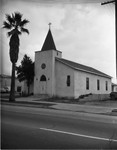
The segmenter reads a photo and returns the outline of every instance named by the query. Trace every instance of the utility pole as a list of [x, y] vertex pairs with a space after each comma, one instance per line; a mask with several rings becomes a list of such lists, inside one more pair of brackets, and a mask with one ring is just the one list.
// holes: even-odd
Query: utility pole
[[115, 0], [112, 1], [102, 2], [101, 5], [110, 4], [111, 3], [115, 3]]
[[[104, 5], [114, 3], [115, 5], [115, 44], [117, 39], [117, 35], [116, 31], [117, 33], [116, 28], [116, 1], [114, 0], [110, 0], [112, 1], [109, 1], [101, 3], [101, 5]], [[115, 46], [116, 50], [115, 52], [116, 54], [115, 53], [116, 57], [116, 80], [117, 78], [117, 43]]]

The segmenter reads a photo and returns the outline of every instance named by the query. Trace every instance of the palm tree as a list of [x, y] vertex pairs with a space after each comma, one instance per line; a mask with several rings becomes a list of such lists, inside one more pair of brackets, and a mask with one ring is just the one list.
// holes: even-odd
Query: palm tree
[[22, 16], [24, 15], [20, 14], [22, 13], [16, 12], [15, 13], [11, 15], [7, 14], [6, 15], [6, 21], [3, 22], [3, 28], [10, 30], [8, 33], [7, 33], [10, 38], [10, 40], [9, 44], [10, 48], [9, 52], [10, 58], [12, 65], [12, 70], [11, 85], [11, 89], [10, 94], [9, 101], [15, 101], [15, 73], [16, 63], [18, 59], [19, 47], [20, 43], [19, 40], [20, 42], [19, 35], [20, 35], [24, 32], [29, 34], [29, 33], [28, 29], [24, 28], [24, 26], [28, 23], [30, 22], [26, 19], [22, 20]]

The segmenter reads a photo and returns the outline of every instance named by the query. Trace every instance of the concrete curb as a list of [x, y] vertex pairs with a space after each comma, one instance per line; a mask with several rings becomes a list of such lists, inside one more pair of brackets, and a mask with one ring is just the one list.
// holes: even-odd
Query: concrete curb
[[98, 122], [109, 123], [113, 124], [115, 127], [117, 124], [117, 117], [115, 116], [111, 116], [105, 115], [95, 114], [80, 112], [67, 111], [54, 109], [42, 108], [27, 107], [23, 106], [22, 108], [22, 106], [18, 106], [14, 105], [15, 106], [9, 105], [3, 105], [2, 108], [2, 110], [8, 109], [10, 111], [14, 110], [16, 112], [31, 114], [35, 114], [48, 115], [48, 117], [51, 113], [52, 116], [58, 117], [69, 118], [78, 119], [90, 121], [94, 121]]
[[[77, 112], [75, 113], [80, 112], [93, 114], [104, 115], [113, 116], [117, 116], [117, 111], [116, 111], [117, 109], [112, 107], [106, 107], [90, 105], [76, 104], [61, 103], [51, 102], [40, 100], [38, 100], [38, 98], [27, 97], [25, 98], [16, 98], [16, 103], [12, 103], [12, 105], [19, 106], [23, 106], [43, 108], [54, 109], [62, 111], [66, 111]], [[44, 103], [45, 105], [48, 104], [48, 108], [47, 106], [45, 107], [44, 108]], [[4, 102], [9, 104], [11, 103], [8, 102]], [[43, 106], [39, 106], [42, 104]], [[5, 100], [8, 101], [8, 99]]]

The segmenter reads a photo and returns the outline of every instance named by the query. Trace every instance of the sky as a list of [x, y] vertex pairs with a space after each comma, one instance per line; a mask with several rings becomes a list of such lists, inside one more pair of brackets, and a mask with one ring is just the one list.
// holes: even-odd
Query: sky
[[[30, 34], [28, 35], [24, 33], [20, 37], [20, 47], [19, 58], [16, 66], [20, 65], [22, 59], [26, 53], [34, 62], [35, 56], [35, 51], [40, 51], [47, 34], [49, 27], [48, 25], [50, 21], [52, 23], [51, 27], [51, 31], [54, 39], [57, 50], [62, 51], [63, 58], [85, 65], [92, 67], [105, 73], [113, 77], [113, 82], [116, 82], [116, 78], [115, 41], [115, 5], [113, 4], [101, 5], [101, 2], [104, 2], [106, 0], [63, 0], [65, 1], [59, 0], [1, 0], [2, 19], [2, 23], [5, 19], [5, 14], [11, 14], [15, 12], [19, 12], [23, 15], [23, 19], [27, 19], [30, 21], [25, 27], [29, 30]], [[9, 75], [11, 74], [11, 64], [9, 56], [9, 39], [7, 36], [7, 30], [1, 28], [1, 52], [0, 50], [1, 56], [1, 73]]]

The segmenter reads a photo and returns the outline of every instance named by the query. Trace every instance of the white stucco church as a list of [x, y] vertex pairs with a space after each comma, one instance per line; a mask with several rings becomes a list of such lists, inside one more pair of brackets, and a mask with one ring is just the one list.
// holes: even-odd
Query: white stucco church
[[46, 94], [50, 96], [66, 97], [73, 98], [77, 98], [81, 95], [92, 93], [93, 94], [109, 94], [111, 91], [111, 78], [110, 76], [91, 67], [86, 66], [69, 60], [65, 59], [62, 58], [62, 52], [56, 49], [56, 48], [50, 28], [49, 29], [43, 45], [41, 51], [36, 51], [35, 54], [35, 67], [34, 88], [34, 94]]

